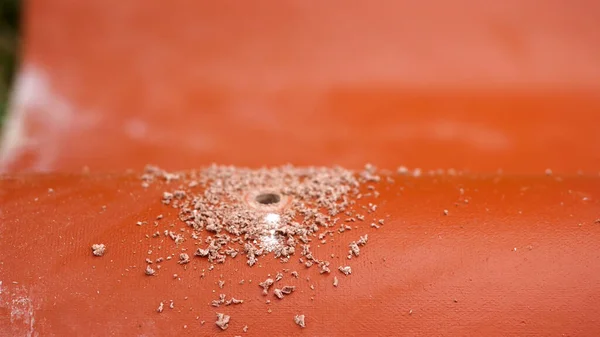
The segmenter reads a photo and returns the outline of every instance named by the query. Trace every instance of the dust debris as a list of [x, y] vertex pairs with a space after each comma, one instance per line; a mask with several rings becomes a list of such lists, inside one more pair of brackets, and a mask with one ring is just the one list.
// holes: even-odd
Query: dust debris
[[105, 254], [106, 246], [103, 244], [93, 244], [91, 247], [93, 255], [96, 256], [100, 257], [104, 255]]
[[330, 273], [331, 271], [329, 267], [330, 263], [327, 261], [320, 261], [319, 264], [321, 268], [319, 272], [321, 273], [319, 274]]
[[221, 330], [225, 330], [229, 327], [228, 326], [230, 320], [230, 316], [222, 313], [216, 313], [217, 317], [216, 324]]
[[351, 272], [351, 267], [349, 266], [341, 266], [338, 268], [340, 272], [342, 272], [345, 276], [350, 275], [352, 271]]
[[[375, 167], [368, 163], [363, 170], [356, 172], [337, 167], [308, 167], [300, 168], [289, 165], [280, 167], [255, 169], [213, 165], [199, 170], [171, 173], [153, 166], [146, 166], [141, 181], [146, 186], [160, 182], [164, 188], [157, 196], [158, 200], [171, 209], [177, 210], [177, 219], [189, 227], [176, 230], [176, 224], [154, 221], [154, 226], [165, 225], [171, 227], [151, 235], [162, 241], [162, 233], [178, 246], [183, 243], [196, 245], [189, 254], [180, 252], [178, 262], [185, 270], [193, 260], [209, 260], [208, 271], [239, 255], [244, 258], [248, 266], [262, 268], [261, 260], [270, 255], [284, 263], [291, 261], [301, 253], [300, 262], [307, 268], [317, 265], [321, 274], [331, 272], [330, 263], [313, 254], [310, 245], [334, 241], [334, 236], [369, 224], [359, 207], [368, 213], [377, 211], [377, 205], [367, 200], [378, 196], [377, 185], [385, 176], [379, 176]], [[264, 295], [268, 295], [270, 287], [283, 279], [284, 273], [278, 272], [259, 284]], [[366, 235], [350, 245], [351, 255], [358, 256], [367, 239]], [[294, 291], [293, 285], [274, 289], [274, 297], [282, 298]], [[217, 312], [217, 325], [223, 330], [227, 328], [230, 316]], [[228, 302], [223, 295], [212, 302], [217, 306], [243, 303], [233, 297]], [[346, 275], [352, 274], [350, 266], [340, 266], [339, 270]], [[156, 274], [147, 261], [146, 275]], [[410, 174], [408, 168], [400, 167], [397, 173]], [[381, 218], [378, 223], [374, 222], [371, 227], [379, 228], [384, 223]], [[177, 254], [166, 255], [166, 260], [177, 259]], [[218, 283], [220, 290], [226, 283], [221, 279]], [[300, 326], [304, 327], [304, 315], [296, 315], [302, 319]], [[298, 279], [299, 273], [292, 270], [291, 275]], [[420, 169], [415, 169], [413, 175], [420, 176]], [[164, 219], [161, 213], [155, 220]], [[337, 286], [337, 276], [333, 284]]]
[[294, 322], [302, 328], [305, 328], [305, 315], [296, 315], [294, 318]]
[[263, 295], [267, 295], [268, 294], [268, 290], [271, 285], [273, 285], [274, 281], [273, 279], [269, 278], [264, 281], [260, 283], [259, 282], [259, 286], [263, 288]]
[[145, 270], [145, 274], [149, 276], [152, 276], [156, 274], [156, 272], [152, 267], [151, 269], [150, 265], [147, 265]]
[[374, 228], [379, 229], [380, 227], [380, 226], [374, 223], [371, 223], [370, 226]]
[[281, 288], [282, 293], [287, 295], [292, 293], [295, 289], [295, 286], [283, 286], [285, 287]]
[[274, 294], [277, 298], [281, 299], [284, 298], [285, 295], [289, 295], [290, 294], [295, 290], [295, 286], [284, 286], [283, 288], [279, 289], [274, 289]]
[[158, 313], [162, 313], [164, 309], [164, 303], [162, 302], [160, 302], [158, 307], [157, 310]]
[[401, 166], [397, 168], [397, 173], [400, 175], [407, 175], [409, 172], [408, 168], [404, 166]]
[[172, 299], [169, 304], [169, 307], [170, 309], [174, 309], [174, 302]]
[[225, 305], [228, 306], [232, 304], [240, 304], [244, 303], [244, 300], [237, 299], [233, 297], [231, 297], [231, 299], [225, 302]]
[[242, 331], [246, 333], [248, 330], [248, 326], [246, 325], [245, 325], [242, 330], [244, 330]]
[[333, 284], [334, 287], [338, 287], [339, 282], [337, 277], [334, 277]]
[[444, 215], [448, 215], [449, 213], [450, 212], [446, 209], [444, 209], [443, 212]]
[[552, 170], [548, 168], [548, 169], [545, 170], [545, 174], [548, 176], [551, 176], [553, 174]]
[[358, 257], [360, 253], [360, 249], [357, 244], [357, 243], [353, 241], [349, 245], [350, 250], [349, 251], [348, 256], [349, 260], [351, 258], [353, 254]]

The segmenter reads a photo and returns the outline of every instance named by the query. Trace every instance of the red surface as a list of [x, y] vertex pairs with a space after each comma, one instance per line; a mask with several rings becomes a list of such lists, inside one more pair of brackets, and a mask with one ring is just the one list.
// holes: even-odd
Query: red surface
[[32, 1], [27, 4], [23, 65], [13, 109], [15, 116], [0, 152], [0, 171], [79, 171], [85, 166], [95, 171], [136, 169], [152, 162], [168, 169], [184, 169], [214, 162], [239, 165], [324, 164], [360, 168], [367, 162], [392, 169], [401, 164], [425, 169], [450, 168], [483, 172], [541, 173], [547, 168], [572, 174], [579, 170], [597, 172], [600, 165], [600, 135], [595, 129], [600, 123], [600, 19], [600, 1], [445, 1], [425, 2], [379, 1], [373, 4], [360, 1], [332, 1], [308, 4], [301, 1], [271, 1], [252, 3], [197, 1], [170, 6], [142, 1]]
[[[31, 0], [26, 5], [22, 65], [0, 150], [0, 183], [0, 336], [144, 335], [354, 336], [425, 335], [506, 336], [597, 336], [600, 329], [600, 273], [597, 264], [600, 241], [600, 177], [600, 42], [600, 1], [460, 1], [456, 2], [348, 1], [179, 2], [168, 5], [144, 1]], [[194, 259], [187, 271], [174, 263], [165, 263], [158, 277], [146, 277], [141, 269], [153, 239], [144, 238], [156, 229], [134, 223], [166, 214], [159, 227], [165, 230], [176, 218], [159, 200], [162, 188], [141, 189], [139, 180], [122, 172], [153, 163], [170, 170], [197, 167], [211, 162], [254, 166], [290, 164], [362, 167], [367, 161], [392, 170], [401, 164], [426, 170], [452, 167], [467, 173], [461, 177], [400, 178], [381, 193], [378, 212], [387, 222], [380, 230], [364, 227], [337, 236], [334, 244], [320, 247], [315, 254], [345, 254], [348, 243], [369, 232], [369, 243], [352, 262], [353, 275], [340, 278], [340, 287], [332, 287], [332, 279], [292, 263], [284, 266], [268, 257], [251, 269], [238, 258], [199, 278], [205, 261]], [[256, 283], [286, 266], [300, 271], [299, 291], [281, 301], [272, 299], [270, 314]], [[207, 304], [221, 293], [215, 283], [221, 273], [227, 282], [223, 292], [247, 300], [243, 305], [214, 309]], [[232, 315], [230, 328], [221, 334], [214, 324], [216, 310]], [[107, 254], [100, 258], [91, 256], [91, 243], [106, 243]], [[292, 321], [295, 314], [307, 314], [307, 328], [301, 331]], [[158, 302], [174, 300], [175, 309], [156, 314]], [[163, 242], [161, 252], [179, 252], [171, 242]], [[507, 175], [477, 176], [502, 169]], [[53, 174], [22, 175], [27, 171], [47, 171]], [[551, 177], [541, 175], [548, 167], [555, 172]], [[80, 174], [85, 166], [92, 174]]]
[[[591, 177], [440, 177], [397, 177], [394, 184], [381, 183], [376, 216], [387, 219], [379, 230], [359, 222], [359, 228], [334, 236], [335, 241], [314, 249], [316, 257], [336, 253], [331, 266], [352, 265], [353, 274], [347, 277], [335, 270], [330, 276], [319, 275], [316, 268], [306, 269], [295, 260], [284, 265], [270, 255], [250, 269], [241, 258], [229, 260], [200, 278], [201, 269], [209, 267], [205, 259], [193, 258], [186, 271], [173, 260], [163, 263], [157, 277], [143, 275], [144, 258], [181, 252], [170, 239], [144, 238], [156, 230], [182, 228], [170, 208], [159, 203], [164, 188], [159, 184], [144, 190], [135, 176], [70, 176], [51, 175], [5, 177], [1, 184], [2, 220], [0, 228], [0, 279], [3, 283], [0, 307], [0, 335], [25, 335], [25, 331], [44, 335], [132, 335], [159, 336], [180, 334], [264, 336], [268, 335], [353, 336], [377, 335], [580, 336], [595, 336], [600, 329], [600, 274], [597, 266], [600, 238], [600, 178]], [[299, 285], [296, 292], [280, 301], [270, 295], [271, 305], [265, 304], [258, 282], [284, 268], [298, 269], [301, 277], [297, 281], [287, 274], [281, 283]], [[346, 261], [347, 244], [368, 232], [369, 240], [358, 258]], [[246, 300], [240, 305], [213, 309], [208, 303], [222, 293]], [[214, 324], [216, 311], [232, 315], [230, 328], [221, 334]], [[105, 243], [108, 249], [103, 257], [92, 257], [90, 246], [94, 243]], [[159, 226], [136, 226], [136, 221], [152, 220], [160, 213], [166, 214]], [[303, 331], [293, 323], [294, 314], [305, 313], [307, 326]], [[158, 302], [174, 300], [175, 308], [156, 313]], [[12, 314], [22, 301], [28, 303], [25, 317]], [[221, 273], [226, 283], [223, 291], [215, 285]], [[341, 280], [338, 289], [332, 286], [333, 274]], [[245, 324], [250, 328], [246, 335], [241, 330]], [[175, 272], [182, 280], [172, 279]]]

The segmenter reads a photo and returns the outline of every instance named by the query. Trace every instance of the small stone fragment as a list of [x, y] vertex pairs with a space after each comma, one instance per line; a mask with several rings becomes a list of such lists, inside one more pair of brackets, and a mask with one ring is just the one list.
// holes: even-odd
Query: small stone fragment
[[296, 315], [294, 318], [294, 322], [302, 328], [305, 328], [305, 315]]
[[149, 276], [151, 276], [155, 275], [156, 271], [152, 268], [151, 269], [150, 265], [147, 265], [145, 270], [145, 274]]
[[158, 307], [157, 310], [158, 313], [162, 313], [164, 309], [164, 303], [162, 302], [160, 302]]
[[248, 325], [244, 326], [242, 330], [244, 331], [242, 332], [247, 332], [248, 330], [248, 326], [246, 326]]
[[285, 287], [281, 288], [281, 292], [284, 294], [288, 295], [292, 293], [295, 289], [295, 286], [283, 286]]
[[351, 267], [349, 266], [340, 266], [338, 269], [344, 274], [347, 276], [348, 275], [350, 275], [352, 271], [351, 272]]
[[91, 247], [94, 256], [96, 256], [100, 257], [104, 255], [106, 248], [104, 244], [93, 244]]
[[338, 278], [336, 277], [334, 277], [333, 284], [334, 287], [337, 287], [338, 285]]
[[259, 286], [263, 288], [263, 295], [265, 295], [265, 297], [268, 293], [268, 290], [271, 285], [273, 285], [274, 281], [273, 279], [269, 278], [263, 282], [259, 283]]
[[216, 313], [217, 317], [216, 324], [221, 330], [225, 330], [228, 328], [228, 324], [230, 320], [230, 316], [222, 313]]

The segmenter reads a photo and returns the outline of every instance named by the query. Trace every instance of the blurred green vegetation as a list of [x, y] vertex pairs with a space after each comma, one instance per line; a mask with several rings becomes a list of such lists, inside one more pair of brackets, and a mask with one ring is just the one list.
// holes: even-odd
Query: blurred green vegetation
[[0, 0], [0, 127], [2, 126], [7, 108], [11, 85], [13, 83], [18, 61], [19, 32], [21, 16], [20, 17], [21, 4], [21, 0]]

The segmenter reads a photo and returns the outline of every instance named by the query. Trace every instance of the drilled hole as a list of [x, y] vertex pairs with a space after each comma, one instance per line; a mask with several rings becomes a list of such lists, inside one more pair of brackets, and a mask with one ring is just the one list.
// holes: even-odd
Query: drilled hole
[[265, 193], [257, 195], [255, 199], [258, 203], [266, 205], [275, 204], [279, 202], [280, 202], [281, 198], [278, 194], [270, 193]]

